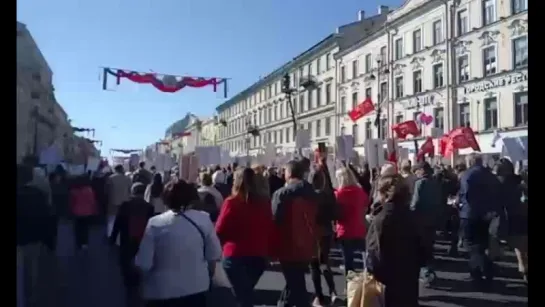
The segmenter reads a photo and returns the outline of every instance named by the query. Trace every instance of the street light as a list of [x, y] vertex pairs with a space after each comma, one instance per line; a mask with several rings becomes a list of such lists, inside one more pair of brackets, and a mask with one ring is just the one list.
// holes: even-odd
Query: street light
[[[291, 88], [290, 83], [291, 85], [291, 78], [287, 72], [282, 79], [282, 91], [286, 96], [287, 102], [290, 108], [291, 115], [293, 126], [293, 138], [295, 142], [297, 135], [297, 121], [295, 113], [295, 106], [293, 105], [292, 96], [293, 94], [299, 91], [295, 88]], [[317, 83], [312, 76], [308, 75], [304, 80], [299, 80], [301, 81], [300, 85], [304, 90], [308, 90], [316, 88]], [[298, 148], [299, 154], [301, 154], [301, 148]]]
[[247, 166], [250, 167], [249, 153], [250, 147], [251, 139], [252, 135], [254, 138], [260, 135], [260, 132], [256, 125], [252, 125], [251, 121], [251, 117], [252, 116], [248, 115], [245, 120], [246, 129], [247, 133], [246, 142], [246, 148]]
[[381, 78], [381, 74], [389, 74], [390, 72], [388, 68], [384, 66], [383, 54], [379, 54], [376, 58], [377, 66], [377, 76], [371, 73], [370, 79], [374, 81], [374, 80], [378, 80], [378, 89], [376, 107], [376, 113], [375, 126], [377, 127], [379, 139], [383, 138], [381, 133], [382, 127], [381, 122], [381, 115], [382, 111], [381, 106], [383, 97], [382, 96]]

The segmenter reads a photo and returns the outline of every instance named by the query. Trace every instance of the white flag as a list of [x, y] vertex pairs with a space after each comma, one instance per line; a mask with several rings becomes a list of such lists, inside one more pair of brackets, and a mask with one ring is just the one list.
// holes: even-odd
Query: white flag
[[497, 142], [502, 138], [498, 130], [494, 130], [493, 139], [492, 137], [491, 143], [491, 147], [494, 148], [495, 148]]

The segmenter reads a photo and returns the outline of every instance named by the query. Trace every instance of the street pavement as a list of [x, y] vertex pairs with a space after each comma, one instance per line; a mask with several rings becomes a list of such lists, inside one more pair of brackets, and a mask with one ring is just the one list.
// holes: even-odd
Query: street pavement
[[[95, 226], [91, 227], [89, 250], [82, 253], [76, 253], [74, 249], [74, 236], [71, 223], [63, 222], [59, 227], [57, 254], [59, 265], [59, 279], [60, 286], [59, 293], [60, 297], [58, 307], [117, 307], [124, 306], [124, 292], [116, 257], [104, 240], [105, 226]], [[497, 263], [499, 268], [498, 275], [490, 289], [485, 292], [480, 292], [473, 289], [466, 280], [467, 261], [462, 257], [454, 258], [447, 256], [446, 250], [447, 246], [440, 243], [436, 245], [436, 258], [437, 280], [432, 289], [426, 288], [421, 289], [420, 300], [421, 306], [452, 307], [458, 306], [471, 307], [491, 307], [503, 306], [516, 307], [528, 305], [527, 290], [518, 274], [514, 252], [507, 251], [501, 261]], [[255, 306], [276, 306], [276, 302], [285, 284], [283, 277], [276, 267], [272, 266], [262, 277], [257, 286], [256, 291], [257, 301]], [[334, 263], [335, 278], [337, 293], [343, 294], [345, 285], [345, 280], [339, 268], [342, 258], [338, 250], [333, 250], [331, 255]], [[307, 288], [312, 292], [313, 288], [310, 276], [307, 274]], [[361, 263], [361, 256], [357, 263]], [[324, 283], [323, 288], [328, 289]]]

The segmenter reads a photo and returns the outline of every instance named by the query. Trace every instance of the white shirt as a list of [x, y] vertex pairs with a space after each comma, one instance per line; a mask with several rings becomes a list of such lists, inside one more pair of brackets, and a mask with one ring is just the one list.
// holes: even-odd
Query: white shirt
[[194, 225], [187, 221], [184, 217], [169, 210], [150, 219], [147, 226], [137, 255], [135, 259], [135, 264], [144, 271], [143, 286], [143, 298], [148, 299], [167, 299], [181, 297], [203, 292], [208, 290], [210, 283], [207, 261], [218, 261], [221, 257], [221, 246], [213, 225], [206, 213], [194, 210], [188, 210], [183, 213], [197, 224], [205, 236], [204, 243], [201, 235]]

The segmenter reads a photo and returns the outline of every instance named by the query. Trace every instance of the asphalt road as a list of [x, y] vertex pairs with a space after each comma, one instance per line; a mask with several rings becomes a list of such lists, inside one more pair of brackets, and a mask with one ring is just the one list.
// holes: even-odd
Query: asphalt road
[[[89, 250], [83, 253], [74, 253], [74, 237], [71, 223], [62, 223], [59, 227], [57, 254], [59, 261], [59, 281], [61, 285], [59, 291], [60, 298], [57, 307], [117, 307], [124, 306], [124, 291], [115, 256], [105, 242], [103, 235], [106, 229], [102, 226], [94, 226], [91, 230]], [[436, 244], [436, 266], [438, 279], [433, 289], [423, 288], [420, 295], [421, 306], [453, 307], [457, 306], [472, 307], [507, 306], [511, 307], [528, 306], [527, 290], [517, 272], [514, 253], [509, 251], [504, 256], [501, 261], [496, 263], [500, 269], [491, 289], [486, 292], [480, 292], [473, 290], [468, 282], [464, 280], [468, 276], [466, 272], [467, 262], [463, 257], [455, 258], [446, 256], [446, 245]], [[262, 277], [257, 286], [257, 306], [276, 306], [276, 302], [285, 283], [281, 273], [275, 270], [274, 265]], [[341, 257], [338, 250], [333, 250], [332, 255], [335, 265], [335, 279], [337, 291], [341, 295], [344, 291], [344, 279], [338, 266], [341, 262]], [[307, 288], [312, 292], [313, 288], [310, 276], [307, 276]], [[323, 288], [327, 289], [324, 283]]]

